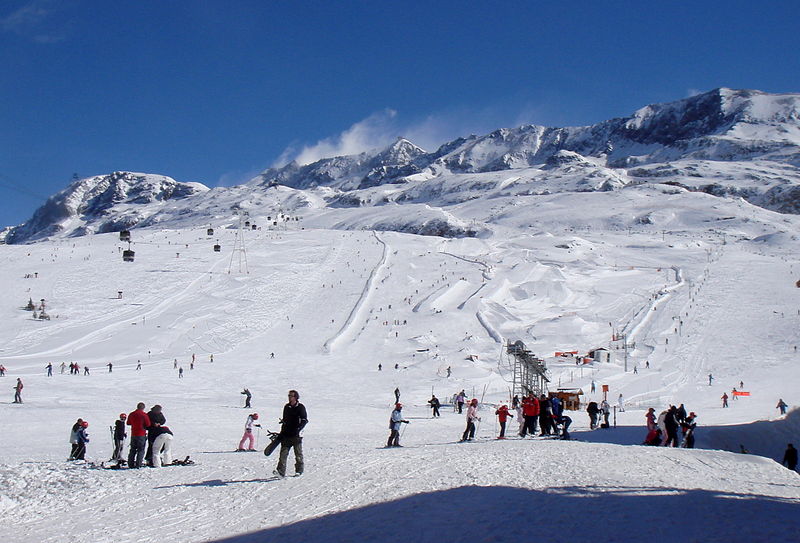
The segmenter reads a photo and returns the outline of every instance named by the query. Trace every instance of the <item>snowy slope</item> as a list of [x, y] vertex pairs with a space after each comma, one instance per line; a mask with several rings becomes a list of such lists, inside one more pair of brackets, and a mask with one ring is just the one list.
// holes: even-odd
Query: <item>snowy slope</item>
[[[529, 526], [538, 534], [583, 535], [597, 541], [767, 541], [799, 535], [800, 478], [775, 462], [800, 429], [800, 410], [780, 418], [774, 404], [782, 397], [792, 408], [800, 403], [798, 226], [800, 218], [671, 185], [645, 184], [618, 191], [542, 194], [536, 199], [519, 198], [510, 172], [493, 172], [494, 197], [466, 200], [448, 210], [427, 203], [323, 210], [309, 197], [303, 220], [269, 225], [284, 199], [238, 191], [237, 200], [263, 228], [244, 233], [248, 270], [240, 272], [233, 215], [224, 206], [208, 210], [213, 220], [174, 219], [171, 228], [133, 228], [135, 263], [122, 263], [119, 238], [112, 233], [0, 247], [0, 339], [6, 398], [0, 398], [0, 537], [6, 542], [187, 541], [438, 541], [462, 536], [481, 541], [509, 541]], [[585, 412], [572, 412], [574, 441], [495, 439], [494, 406], [507, 400], [510, 375], [503, 343], [519, 339], [547, 361], [552, 387], [579, 387], [588, 393], [593, 380], [628, 400], [613, 429], [590, 431]], [[108, 425], [138, 402], [163, 405], [178, 456], [192, 456], [195, 466], [129, 471], [98, 470], [66, 462], [69, 428], [78, 416], [90, 421], [89, 461], [100, 462], [112, 454]], [[271, 479], [276, 457], [234, 452], [248, 412], [257, 411], [265, 428], [275, 429], [288, 388], [298, 388], [311, 420], [305, 431], [306, 471], [302, 478]], [[679, 402], [699, 414], [698, 450], [641, 447], [646, 408], [661, 408]], [[441, 217], [456, 210], [455, 222], [481, 230], [481, 237], [446, 238], [373, 230], [374, 224], [399, 222], [409, 213]], [[441, 419], [431, 419], [426, 403], [432, 391], [443, 401], [462, 388], [482, 401], [478, 442], [458, 445], [464, 419], [445, 407]], [[383, 450], [395, 386], [400, 388], [407, 418], [401, 449]], [[612, 348], [612, 362], [579, 366], [553, 352], [600, 347]], [[719, 397], [741, 381], [751, 394], [722, 410]], [[21, 306], [44, 298], [51, 321], [35, 321]], [[91, 376], [60, 375], [59, 364], [74, 361], [91, 369]], [[628, 334], [628, 371], [610, 336], [615, 332]], [[15, 378], [25, 380], [23, 405], [10, 404]], [[243, 386], [254, 392], [253, 410], [241, 409]], [[57, 368], [54, 377], [44, 375], [48, 361]], [[299, 194], [282, 186], [268, 194]], [[175, 359], [185, 372], [181, 380], [172, 366]]]

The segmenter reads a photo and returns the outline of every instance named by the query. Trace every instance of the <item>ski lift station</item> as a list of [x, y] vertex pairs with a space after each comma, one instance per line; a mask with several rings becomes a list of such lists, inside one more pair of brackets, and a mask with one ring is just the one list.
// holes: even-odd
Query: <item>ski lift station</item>
[[546, 375], [547, 369], [543, 360], [537, 357], [526, 348], [524, 343], [519, 339], [513, 343], [509, 340], [506, 347], [506, 353], [513, 358], [513, 387], [512, 394], [521, 396], [522, 397], [532, 393], [537, 397], [547, 392], [547, 383], [549, 383], [549, 379]]

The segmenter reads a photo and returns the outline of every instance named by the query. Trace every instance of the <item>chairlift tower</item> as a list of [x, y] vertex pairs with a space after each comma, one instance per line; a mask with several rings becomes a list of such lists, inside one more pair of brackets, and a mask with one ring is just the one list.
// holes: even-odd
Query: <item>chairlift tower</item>
[[547, 384], [550, 380], [546, 375], [547, 368], [542, 360], [526, 349], [524, 344], [520, 339], [513, 343], [509, 340], [506, 347], [506, 351], [513, 359], [513, 373], [512, 396], [516, 395], [524, 397], [531, 393], [538, 397], [547, 392]]
[[248, 220], [248, 216], [247, 212], [237, 210], [235, 212], [238, 217], [238, 229], [236, 233], [230, 262], [228, 270], [228, 274], [230, 274], [233, 267], [234, 258], [238, 255], [238, 269], [239, 273], [244, 273], [249, 274], [249, 270], [248, 266], [244, 235], [244, 223]]

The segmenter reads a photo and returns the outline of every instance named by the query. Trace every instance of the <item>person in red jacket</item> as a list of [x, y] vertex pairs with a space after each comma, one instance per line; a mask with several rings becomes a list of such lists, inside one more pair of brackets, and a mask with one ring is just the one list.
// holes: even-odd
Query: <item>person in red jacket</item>
[[509, 417], [513, 418], [513, 415], [510, 414], [507, 405], [501, 405], [496, 412], [500, 426], [500, 433], [497, 439], [505, 439], [505, 430], [507, 418]]
[[137, 404], [137, 409], [129, 414], [127, 418], [126, 424], [131, 427], [131, 440], [128, 458], [128, 464], [129, 468], [141, 468], [146, 450], [147, 444], [147, 433], [146, 428], [151, 426], [151, 422], [145, 410], [145, 404], [141, 402]]
[[532, 437], [536, 435], [538, 417], [540, 410], [538, 401], [532, 393], [530, 393], [522, 400], [523, 410], [523, 415], [525, 420], [525, 424], [520, 435], [521, 437], [525, 437], [529, 432]]

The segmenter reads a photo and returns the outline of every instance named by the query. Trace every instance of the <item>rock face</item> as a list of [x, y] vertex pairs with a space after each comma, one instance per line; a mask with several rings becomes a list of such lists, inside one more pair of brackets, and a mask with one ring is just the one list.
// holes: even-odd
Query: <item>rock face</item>
[[[200, 183], [180, 183], [166, 176], [125, 172], [115, 172], [109, 175], [98, 176], [77, 180], [66, 189], [49, 198], [46, 203], [37, 210], [29, 221], [11, 231], [6, 238], [8, 243], [32, 241], [56, 234], [69, 235], [81, 235], [92, 232], [104, 233], [132, 227], [140, 222], [146, 215], [150, 215], [158, 205], [168, 201], [185, 199], [209, 189]], [[146, 208], [147, 214], [141, 213]]]
[[210, 191], [199, 183], [179, 183], [165, 176], [121, 172], [79, 180], [49, 199], [27, 222], [6, 232], [8, 243], [33, 241], [52, 235], [77, 235], [192, 219], [199, 223], [241, 206], [271, 206], [287, 211], [311, 206], [346, 213], [386, 204], [424, 206], [426, 211], [418, 217], [410, 211], [388, 222], [361, 212], [361, 223], [342, 222], [353, 228], [390, 228], [400, 231], [452, 236], [472, 236], [479, 228], [461, 224], [456, 214], [433, 212], [483, 198], [506, 197], [524, 198], [559, 193], [614, 191], [645, 184], [667, 185], [724, 198], [739, 198], [777, 212], [800, 214], [800, 94], [768, 94], [759, 91], [720, 89], [669, 103], [647, 105], [629, 116], [582, 127], [548, 127], [529, 125], [459, 138], [428, 152], [401, 137], [385, 149], [322, 159], [306, 166], [293, 162], [279, 168], [269, 168], [245, 185]]

